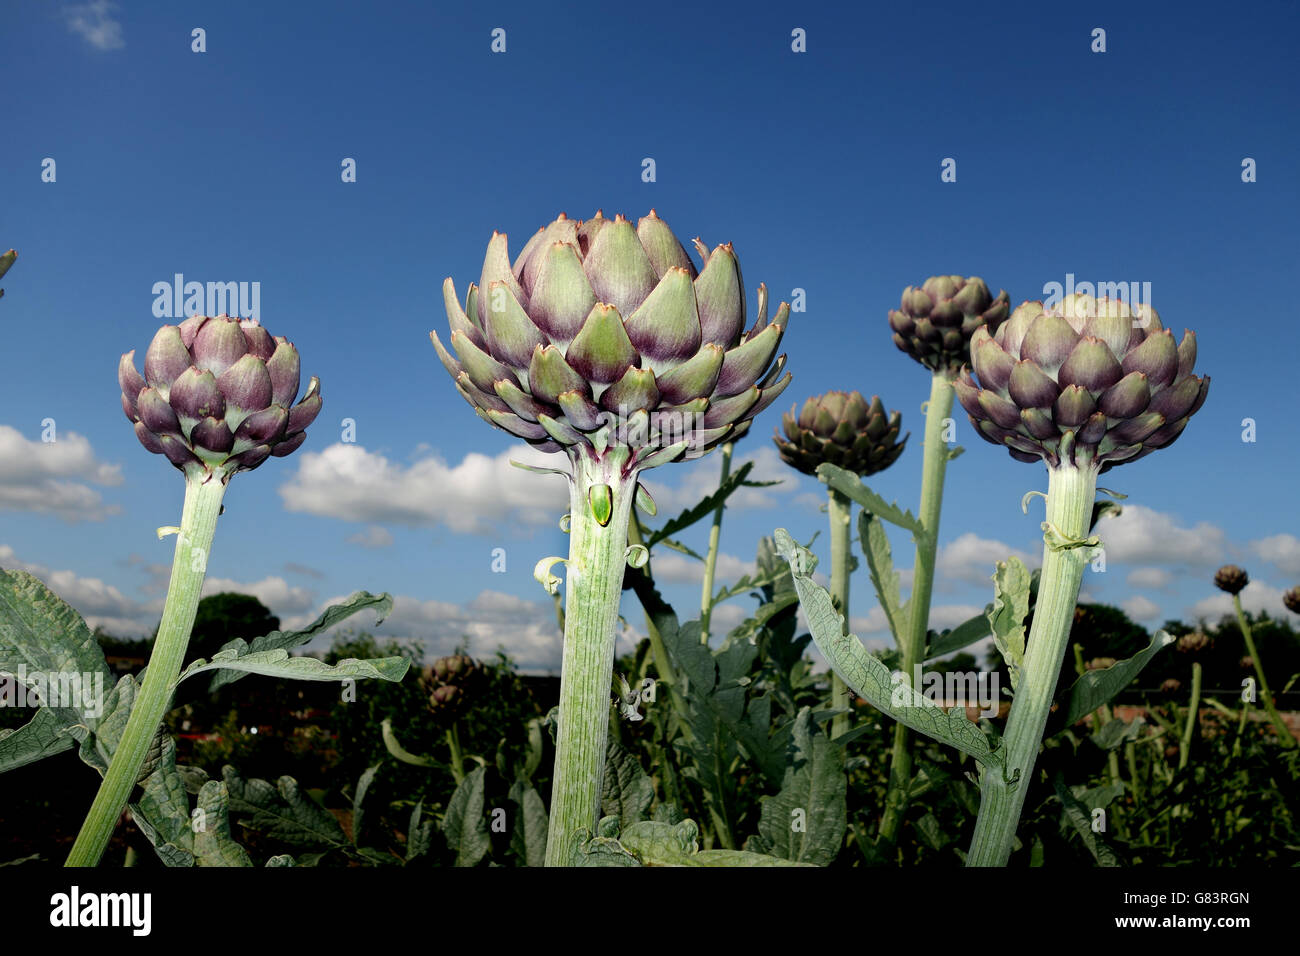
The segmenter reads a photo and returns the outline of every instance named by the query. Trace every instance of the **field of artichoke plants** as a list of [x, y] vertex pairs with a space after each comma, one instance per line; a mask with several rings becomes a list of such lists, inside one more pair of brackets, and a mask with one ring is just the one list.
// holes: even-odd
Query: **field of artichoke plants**
[[[512, 254], [506, 234], [493, 233], [476, 283], [442, 286], [447, 328], [431, 332], [432, 349], [470, 409], [485, 422], [552, 456], [535, 480], [568, 482], [567, 555], [537, 556], [535, 578], [554, 598], [564, 640], [558, 700], [516, 673], [507, 658], [442, 657], [429, 665], [408, 649], [356, 636], [322, 659], [292, 651], [366, 610], [387, 614], [391, 598], [359, 591], [304, 629], [251, 633], [197, 657], [190, 638], [228, 483], [302, 446], [323, 404], [318, 380], [303, 385], [297, 348], [251, 319], [198, 315], [159, 328], [138, 364], [129, 350], [117, 368], [123, 412], [142, 446], [185, 481], [175, 547], [165, 608], [144, 672], [114, 678], [99, 642], [76, 611], [29, 572], [0, 570], [0, 671], [47, 675], [29, 720], [0, 731], [0, 770], [11, 772], [71, 749], [100, 776], [65, 863], [185, 866], [657, 866], [1113, 865], [1300, 861], [1300, 750], [1271, 687], [1295, 682], [1297, 643], [1289, 627], [1242, 610], [1246, 571], [1228, 564], [1212, 582], [1234, 600], [1235, 618], [1134, 637], [1100, 606], [1079, 603], [1080, 582], [1124, 496], [1099, 485], [1101, 477], [1173, 445], [1208, 398], [1192, 330], [1177, 338], [1150, 305], [1075, 294], [1016, 306], [977, 277], [934, 275], [878, 308], [877, 337], [897, 362], [915, 363], [917, 396], [866, 397], [854, 390], [805, 395], [790, 386], [800, 357], [780, 352], [792, 308], [746, 288], [732, 244], [686, 246], [653, 209], [643, 218], [555, 218]], [[1042, 508], [1042, 567], [1032, 573], [1015, 555], [988, 568], [993, 588], [985, 612], [942, 632], [930, 625], [947, 466], [963, 451], [947, 438], [962, 412], [981, 437], [1026, 465], [1025, 513]], [[242, 680], [341, 685], [328, 722], [336, 748], [324, 788], [232, 762], [178, 759], [179, 708], [198, 697], [218, 700]], [[802, 543], [780, 526], [756, 543], [755, 573], [722, 587], [714, 580], [729, 496], [754, 483], [749, 464], [731, 468], [737, 442], [765, 443], [766, 409], [797, 394], [774, 439], [782, 461], [824, 485], [827, 534]], [[641, 478], [711, 452], [720, 474], [715, 489], [676, 516], [661, 515]], [[700, 607], [671, 607], [654, 579], [655, 559], [672, 548], [704, 563]], [[873, 654], [847, 629], [851, 572], [863, 566], [871, 586], [852, 605], [878, 604], [896, 645]], [[914, 500], [888, 502], [865, 481], [879, 471], [920, 465]], [[915, 569], [904, 597], [885, 526], [911, 535]], [[644, 638], [631, 656], [615, 656], [620, 610], [635, 607]], [[716, 604], [739, 594], [754, 598], [751, 614], [724, 633], [712, 619]], [[923, 429], [912, 439], [891, 407], [919, 400], [929, 379]], [[1205, 668], [1242, 691], [1227, 698], [1203, 693]], [[708, 527], [708, 552], [698, 555], [679, 539], [694, 524]], [[100, 697], [54, 685], [60, 674], [106, 689]], [[983, 449], [969, 449], [964, 480], [976, 480]], [[1283, 599], [1300, 613], [1300, 588]]]

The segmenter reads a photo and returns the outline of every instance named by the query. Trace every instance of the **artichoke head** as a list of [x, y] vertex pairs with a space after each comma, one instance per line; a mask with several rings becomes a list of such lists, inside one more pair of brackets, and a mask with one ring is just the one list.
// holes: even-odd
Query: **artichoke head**
[[910, 286], [903, 292], [900, 308], [889, 311], [889, 322], [897, 347], [931, 370], [953, 376], [970, 361], [970, 342], [977, 329], [986, 328], [992, 333], [1008, 317], [1010, 296], [1003, 290], [995, 298], [980, 277], [932, 276], [920, 287]]
[[783, 355], [775, 357], [791, 311], [785, 302], [769, 320], [765, 285], [758, 288], [758, 319], [745, 331], [746, 303], [740, 267], [731, 243], [709, 250], [698, 238], [693, 243], [704, 264], [700, 270], [669, 227], [652, 211], [635, 224], [624, 217], [571, 220], [563, 214], [532, 236], [511, 264], [505, 233], [492, 234], [478, 285], [472, 283], [462, 306], [451, 277], [443, 285], [452, 351], [431, 331], [432, 342], [460, 393], [483, 419], [545, 451], [599, 457], [617, 447], [628, 469], [642, 469], [701, 453], [744, 432], [750, 420], [773, 402], [790, 381]]
[[899, 439], [900, 413], [896, 411], [887, 414], [878, 396], [873, 396], [869, 404], [859, 392], [833, 391], [808, 399], [796, 416], [794, 407], [782, 417], [784, 436], [778, 431], [773, 438], [783, 461], [805, 474], [815, 475], [817, 466], [823, 463], [833, 464], [862, 476], [874, 474], [892, 465], [902, 453], [908, 436]]
[[284, 457], [300, 446], [306, 438], [305, 430], [321, 410], [319, 380], [311, 377], [305, 396], [294, 405], [300, 382], [299, 352], [283, 337], [272, 337], [256, 320], [222, 317], [193, 316], [176, 325], [164, 325], [155, 335], [145, 355], [143, 377], [134, 365], [134, 350], [121, 356], [118, 373], [123, 409], [141, 443], [150, 452], [163, 455], [189, 477], [218, 477], [227, 482], [234, 473], [254, 469], [270, 456]]
[[1049, 310], [1040, 302], [1025, 302], [993, 333], [978, 327], [971, 339], [971, 364], [954, 383], [957, 396], [982, 438], [1006, 447], [1014, 458], [1025, 461], [1045, 460], [1050, 467], [1090, 464], [1103, 472], [1120, 463], [1134, 461], [1173, 443], [1205, 400], [1211, 379], [1191, 374], [1196, 358], [1196, 334], [1187, 330], [1178, 344], [1151, 307], [1139, 304], [1133, 312], [1123, 301], [1073, 294]]
[[1284, 592], [1282, 599], [1284, 606], [1293, 613], [1300, 614], [1300, 587], [1294, 587]]
[[1247, 572], [1243, 569], [1235, 565], [1225, 565], [1216, 571], [1214, 578], [1215, 587], [1232, 595], [1237, 595], [1249, 584], [1249, 578]]

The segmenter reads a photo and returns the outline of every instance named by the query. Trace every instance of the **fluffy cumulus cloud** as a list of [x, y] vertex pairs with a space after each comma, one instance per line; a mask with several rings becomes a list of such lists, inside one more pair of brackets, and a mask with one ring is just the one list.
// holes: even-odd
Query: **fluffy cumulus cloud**
[[1031, 571], [1041, 563], [1041, 555], [1015, 548], [998, 540], [983, 538], [973, 533], [967, 532], [941, 547], [936, 562], [936, 584], [941, 590], [950, 591], [958, 583], [992, 587], [992, 577], [997, 561], [1006, 561], [1010, 556], [1018, 557]]
[[116, 20], [114, 15], [117, 5], [107, 0], [93, 0], [88, 3], [68, 6], [64, 10], [65, 20], [71, 32], [81, 37], [93, 48], [105, 51], [124, 48], [125, 44], [121, 23]]
[[[1282, 603], [1282, 595], [1285, 589], [1273, 587], [1252, 579], [1240, 595], [1243, 608], [1253, 614], [1266, 613], [1274, 619], [1288, 619], [1293, 625], [1300, 621], [1300, 617], [1288, 611]], [[1214, 593], [1193, 604], [1187, 611], [1185, 618], [1189, 623], [1201, 619], [1212, 623], [1235, 613], [1231, 596], [1216, 589]]]
[[1250, 551], [1261, 559], [1272, 564], [1283, 573], [1295, 577], [1300, 577], [1300, 538], [1290, 534], [1283, 533], [1251, 542], [1249, 546]]
[[1199, 522], [1192, 526], [1182, 525], [1175, 516], [1137, 504], [1125, 504], [1121, 515], [1102, 519], [1096, 530], [1104, 542], [1108, 564], [1172, 566], [1201, 568], [1216, 567], [1223, 563], [1228, 544], [1226, 535], [1222, 528], [1208, 522]]
[[443, 526], [460, 533], [488, 533], [505, 524], [535, 527], [552, 525], [568, 506], [568, 489], [560, 477], [536, 475], [512, 466], [509, 459], [544, 467], [557, 467], [563, 460], [521, 446], [493, 457], [471, 452], [455, 465], [428, 451], [407, 466], [356, 444], [336, 443], [319, 452], [299, 453], [297, 472], [278, 490], [288, 510], [365, 523], [383, 523], [418, 527]]
[[1134, 621], [1140, 623], [1147, 623], [1158, 620], [1162, 612], [1161, 605], [1142, 595], [1135, 595], [1121, 602], [1121, 609]]
[[254, 582], [242, 582], [228, 578], [206, 577], [202, 591], [203, 596], [227, 592], [241, 593], [254, 596], [278, 616], [291, 615], [309, 610], [315, 604], [315, 594], [310, 589], [291, 586], [281, 576], [269, 576]]
[[72, 432], [51, 432], [55, 440], [28, 439], [14, 427], [0, 425], [0, 510], [15, 510], [55, 515], [67, 521], [98, 520], [120, 511], [118, 506], [105, 504], [100, 493], [89, 485], [116, 486], [122, 483], [120, 467], [98, 461], [87, 438]]

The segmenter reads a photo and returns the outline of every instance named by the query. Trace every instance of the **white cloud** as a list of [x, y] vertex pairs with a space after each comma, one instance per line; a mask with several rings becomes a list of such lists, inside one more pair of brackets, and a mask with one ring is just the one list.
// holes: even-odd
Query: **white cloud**
[[1293, 535], [1283, 533], [1251, 542], [1249, 546], [1250, 550], [1263, 560], [1273, 564], [1284, 573], [1294, 576], [1300, 576], [1300, 539]]
[[[694, 505], [717, 489], [720, 472], [720, 455], [716, 451], [697, 460], [673, 464], [649, 471], [643, 481], [655, 501], [660, 515], [670, 517]], [[758, 451], [733, 460], [732, 473], [747, 461], [755, 464], [747, 479], [754, 481], [782, 481], [780, 485], [759, 488], [741, 487], [727, 499], [727, 508], [731, 511], [765, 509], [774, 507], [783, 501], [783, 497], [795, 488], [794, 472], [782, 463], [775, 448], [763, 446]], [[676, 480], [671, 486], [663, 482], [669, 475]]]
[[1158, 567], [1141, 567], [1135, 569], [1128, 574], [1126, 580], [1129, 587], [1162, 590], [1169, 588], [1174, 580], [1174, 575], [1166, 569]]
[[117, 5], [106, 0], [92, 0], [89, 3], [66, 7], [64, 12], [68, 27], [74, 33], [80, 36], [94, 48], [105, 51], [124, 48], [125, 44], [123, 37], [121, 24], [112, 16]]
[[205, 579], [202, 591], [203, 596], [227, 592], [233, 592], [254, 596], [278, 616], [305, 611], [311, 608], [315, 602], [314, 594], [310, 589], [291, 586], [281, 576], [269, 576], [255, 582], [241, 582], [234, 579], [209, 577]]
[[103, 626], [111, 633], [124, 636], [152, 633], [162, 612], [162, 598], [141, 602], [126, 596], [117, 588], [97, 578], [82, 577], [70, 570], [53, 570], [45, 566], [21, 560], [10, 545], [0, 545], [0, 567], [25, 571], [36, 577], [82, 615], [90, 627]]
[[[659, 549], [652, 562], [653, 575], [656, 580], [668, 582], [702, 584], [705, 566], [703, 562], [669, 549]], [[719, 553], [715, 570], [715, 589], [725, 583], [733, 583], [746, 575], [754, 575], [756, 568], [755, 562], [743, 560], [731, 554]]]
[[379, 525], [369, 525], [363, 532], [359, 532], [348, 537], [347, 542], [369, 549], [379, 549], [389, 547], [394, 544], [394, 538], [390, 531]]
[[1156, 620], [1161, 614], [1162, 610], [1161, 606], [1143, 595], [1135, 595], [1121, 603], [1121, 608], [1133, 621], [1141, 623]]
[[56, 430], [54, 441], [28, 440], [16, 428], [0, 424], [0, 511], [4, 509], [53, 514], [67, 521], [98, 520], [122, 510], [117, 505], [105, 505], [99, 492], [88, 486], [87, 482], [107, 487], [122, 484], [121, 467], [97, 461], [88, 439], [71, 431], [60, 435]]
[[319, 452], [300, 454], [297, 471], [279, 491], [287, 509], [351, 521], [423, 527], [442, 525], [460, 533], [487, 533], [506, 523], [537, 527], [555, 524], [568, 507], [568, 487], [561, 477], [535, 474], [510, 466], [510, 458], [532, 465], [558, 468], [566, 464], [562, 456], [541, 454], [528, 447], [517, 447], [493, 457], [472, 452], [454, 466], [432, 453], [405, 466], [355, 444], [336, 443]]
[[1102, 519], [1097, 528], [1097, 534], [1101, 537], [1109, 563], [1183, 566], [1188, 567], [1216, 567], [1222, 563], [1227, 550], [1226, 535], [1222, 528], [1207, 522], [1200, 522], [1190, 527], [1180, 525], [1174, 516], [1139, 505], [1125, 504], [1121, 515]]
[[943, 591], [953, 591], [952, 583], [959, 582], [992, 588], [992, 578], [997, 561], [1005, 561], [1012, 556], [1018, 557], [1031, 571], [1040, 564], [1040, 556], [1013, 547], [997, 540], [982, 538], [973, 533], [967, 532], [945, 545], [941, 546], [936, 562], [936, 584]]
[[[1300, 616], [1290, 613], [1281, 602], [1284, 589], [1272, 587], [1252, 579], [1240, 595], [1243, 608], [1253, 614], [1265, 612], [1274, 619], [1289, 619], [1293, 624], [1300, 620]], [[1235, 614], [1231, 595], [1217, 591], [1213, 594], [1197, 602], [1188, 609], [1186, 617], [1189, 622], [1204, 619], [1211, 623], [1216, 622], [1224, 616]]]

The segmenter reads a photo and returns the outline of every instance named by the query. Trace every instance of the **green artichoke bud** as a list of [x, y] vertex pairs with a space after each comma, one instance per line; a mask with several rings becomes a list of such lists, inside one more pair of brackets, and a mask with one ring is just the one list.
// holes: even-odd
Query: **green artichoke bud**
[[889, 321], [897, 347], [931, 370], [953, 376], [970, 361], [971, 340], [977, 329], [984, 328], [993, 333], [1007, 317], [1009, 310], [1009, 295], [1002, 290], [995, 299], [981, 277], [932, 276], [920, 287], [910, 286], [904, 290], [899, 309], [889, 311]]
[[746, 333], [744, 285], [733, 247], [723, 243], [710, 252], [698, 238], [693, 244], [705, 262], [701, 272], [667, 225], [653, 211], [635, 224], [623, 217], [571, 220], [563, 215], [537, 232], [510, 265], [506, 234], [492, 234], [478, 285], [470, 284], [463, 308], [450, 277], [443, 286], [454, 358], [433, 331], [430, 338], [460, 393], [483, 419], [545, 451], [603, 459], [607, 448], [625, 449], [626, 470], [643, 469], [683, 457], [693, 457], [737, 435], [737, 430], [773, 402], [790, 381], [783, 354], [774, 360], [790, 314], [786, 302], [769, 321], [765, 286], [758, 287], [758, 319]]
[[900, 413], [895, 411], [887, 415], [878, 395], [868, 403], [859, 392], [831, 391], [806, 401], [796, 417], [794, 407], [782, 417], [785, 439], [776, 431], [774, 439], [784, 462], [806, 474], [815, 475], [817, 466], [823, 463], [833, 464], [862, 476], [874, 474], [892, 465], [902, 453], [908, 436], [899, 439]]
[[1102, 473], [1123, 462], [1135, 461], [1174, 442], [1206, 398], [1210, 378], [1191, 375], [1196, 356], [1196, 335], [1188, 330], [1178, 345], [1153, 308], [1139, 304], [1136, 316], [1123, 301], [1073, 294], [1049, 311], [1039, 302], [1024, 302], [993, 335], [979, 327], [971, 338], [971, 363], [978, 385], [966, 368], [954, 384], [958, 398], [984, 439], [1007, 447], [1012, 457], [1024, 461], [1046, 460], [1049, 466], [1095, 464]]
[[[17, 254], [15, 250], [11, 249], [9, 251], [0, 256], [0, 279], [5, 275], [16, 259]], [[4, 296], [4, 290], [0, 288], [0, 297]]]
[[283, 337], [272, 337], [256, 320], [195, 315], [176, 325], [164, 325], [156, 334], [145, 355], [143, 377], [134, 366], [134, 350], [121, 356], [118, 373], [123, 408], [142, 445], [151, 452], [164, 455], [190, 478], [216, 475], [226, 482], [235, 472], [253, 470], [270, 456], [284, 457], [304, 443], [305, 431], [321, 410], [320, 382], [313, 376], [302, 399], [294, 405], [300, 382], [300, 362], [297, 350]]
[[1205, 633], [1197, 631], [1180, 636], [1176, 644], [1176, 649], [1180, 652], [1193, 657], [1198, 657], [1211, 647], [1211, 640]]
[[1237, 595], [1248, 585], [1249, 579], [1246, 570], [1234, 565], [1226, 565], [1217, 570], [1214, 576], [1214, 583], [1217, 588], [1232, 595]]
[[1300, 614], [1300, 587], [1294, 587], [1284, 592], [1282, 599], [1284, 606], [1293, 613]]

